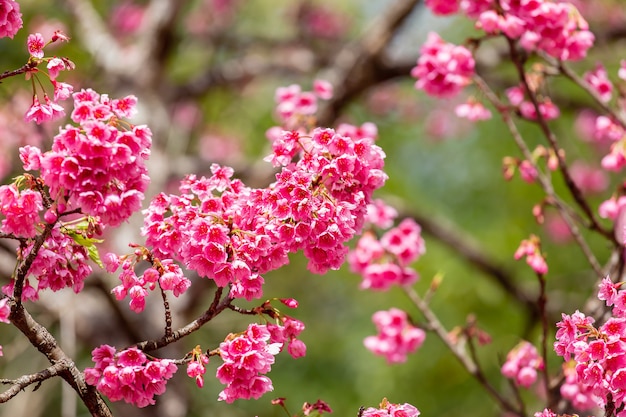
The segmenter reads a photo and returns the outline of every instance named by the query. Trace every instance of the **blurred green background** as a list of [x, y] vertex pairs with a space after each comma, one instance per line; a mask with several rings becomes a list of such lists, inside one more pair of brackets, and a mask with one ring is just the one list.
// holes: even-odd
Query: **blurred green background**
[[[155, 131], [155, 191], [176, 183], [186, 172], [206, 173], [212, 161], [234, 165], [247, 182], [259, 186], [269, 183], [266, 176], [250, 177], [269, 148], [264, 132], [276, 123], [273, 114], [275, 88], [297, 82], [310, 89], [314, 78], [333, 66], [335, 53], [346, 43], [360, 37], [366, 26], [394, 2], [361, 0], [323, 1], [224, 0], [182, 2], [158, 60], [120, 75], [112, 72], [96, 60], [75, 8], [89, 3], [129, 58], [142, 34], [135, 21], [148, 2], [20, 0], [26, 27], [13, 39], [0, 40], [1, 71], [17, 68], [26, 61], [25, 36], [46, 27], [64, 27], [73, 39], [52, 52], [74, 60], [78, 69], [59, 78], [115, 96], [134, 92], [146, 106], [138, 117], [149, 123], [164, 114], [169, 117]], [[503, 156], [521, 156], [498, 116], [476, 125], [457, 119], [452, 112], [458, 101], [435, 101], [416, 91], [408, 73], [365, 88], [341, 111], [337, 120], [360, 124], [369, 120], [379, 126], [379, 145], [385, 150], [389, 181], [378, 196], [389, 198], [409, 212], [449, 224], [454, 232], [472, 239], [486, 256], [508, 273], [519, 287], [536, 296], [538, 289], [536, 277], [524, 262], [512, 260], [520, 241], [533, 233], [541, 236], [549, 266], [548, 283], [550, 324], [584, 305], [598, 279], [574, 243], [554, 241], [534, 219], [530, 210], [544, 197], [538, 186], [516, 179], [506, 183], [501, 174]], [[399, 289], [381, 293], [358, 290], [360, 279], [345, 268], [318, 277], [308, 273], [304, 257], [297, 255], [287, 267], [266, 275], [265, 297], [295, 297], [301, 306], [291, 313], [307, 325], [302, 337], [308, 348], [306, 357], [295, 360], [283, 351], [270, 374], [276, 390], [255, 401], [237, 401], [233, 406], [215, 401], [222, 386], [212, 376], [220, 361], [212, 359], [202, 390], [181, 369], [156, 407], [139, 411], [116, 403], [111, 406], [118, 416], [280, 416], [283, 412], [269, 401], [284, 396], [293, 415], [305, 401], [326, 400], [338, 416], [356, 416], [360, 406], [376, 406], [384, 396], [394, 403], [410, 402], [426, 416], [479, 416], [503, 414], [481, 386], [469, 376], [431, 332], [422, 347], [403, 364], [390, 366], [364, 349], [362, 339], [375, 333], [370, 315], [393, 306], [406, 309], [418, 324], [424, 320]], [[539, 342], [540, 327], [529, 320], [528, 311], [485, 274], [461, 258], [454, 249], [425, 234], [427, 253], [414, 265], [422, 278], [415, 287], [423, 295], [435, 274], [445, 275], [430, 304], [448, 330], [464, 325], [471, 314], [494, 341], [478, 350], [484, 372], [495, 387], [512, 399], [511, 387], [498, 371], [508, 351], [522, 339]], [[115, 285], [115, 277], [100, 277], [104, 292], [94, 283], [79, 295], [57, 293], [28, 308], [76, 354], [80, 368], [90, 366], [90, 349], [105, 342], [121, 347], [133, 342], [119, 333], [119, 317], [110, 315], [104, 294]], [[419, 4], [388, 46], [388, 56], [402, 64], [414, 62], [428, 31], [437, 30], [446, 40], [459, 43], [474, 34], [471, 23], [463, 17], [435, 18]], [[549, 82], [548, 90], [562, 110], [562, 117], [551, 124], [570, 161], [581, 159], [597, 165], [603, 152], [588, 143], [575, 121], [580, 111], [592, 103], [569, 82]], [[47, 144], [56, 128], [46, 127], [13, 132], [28, 104], [30, 84], [18, 77], [3, 81], [0, 90], [3, 132], [12, 138], [1, 143], [7, 163], [15, 161], [16, 147], [40, 135]], [[36, 393], [31, 387], [0, 408], [0, 415], [59, 416], [87, 415], [84, 408], [61, 394], [60, 381], [46, 381]], [[0, 359], [0, 376], [8, 379], [45, 368], [45, 360], [9, 326], [2, 325], [0, 340], [6, 356]], [[248, 318], [226, 313], [164, 354], [180, 358], [197, 344], [214, 349], [228, 332], [244, 329]], [[502, 89], [516, 84], [510, 64], [501, 57], [498, 43], [484, 45], [485, 79]], [[589, 24], [602, 35], [625, 23], [621, 1], [586, 1], [582, 6], [594, 4]], [[614, 80], [625, 41], [606, 36], [587, 60], [573, 66], [580, 73], [603, 61]], [[138, 316], [126, 310], [126, 302], [121, 302], [122, 315], [151, 338], [160, 336], [162, 314], [155, 296], [155, 307]], [[138, 218], [122, 231], [111, 236], [107, 247], [122, 250], [129, 240], [138, 241]], [[601, 263], [607, 261], [610, 245], [593, 234], [584, 232]], [[520, 121], [519, 127], [530, 146], [545, 143], [537, 127]], [[614, 176], [605, 192], [588, 197], [594, 209], [620, 185], [621, 176]], [[179, 318], [189, 318], [209, 306], [212, 290], [204, 288], [203, 298]], [[541, 394], [533, 389], [526, 393], [529, 413], [542, 409]], [[194, 90], [190, 81], [214, 71], [216, 83]], [[560, 177], [554, 175], [555, 189], [568, 199]], [[550, 353], [550, 371], [558, 371], [561, 360]], [[250, 61], [256, 72], [238, 73]], [[6, 182], [19, 168], [15, 165], [6, 170]], [[146, 81], [147, 73], [157, 71], [156, 81]], [[103, 53], [114, 46], [103, 44], [98, 49]], [[12, 270], [9, 258], [4, 269]]]

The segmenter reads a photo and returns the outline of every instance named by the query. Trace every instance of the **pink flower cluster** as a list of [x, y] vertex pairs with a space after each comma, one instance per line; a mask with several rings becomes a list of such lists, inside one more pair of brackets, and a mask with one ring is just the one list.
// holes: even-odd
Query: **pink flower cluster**
[[556, 341], [553, 346], [557, 354], [567, 360], [572, 357], [575, 362], [576, 382], [583, 387], [587, 387], [585, 395], [593, 394], [597, 399], [597, 406], [604, 408], [611, 401], [616, 409], [622, 408], [626, 401], [626, 291], [621, 289], [622, 283], [613, 283], [608, 276], [599, 285], [598, 298], [606, 303], [607, 308], [612, 306], [612, 315], [599, 326], [594, 326], [594, 319], [578, 311], [571, 315], [562, 314], [562, 320], [557, 325]]
[[377, 355], [386, 357], [389, 364], [406, 362], [407, 354], [412, 353], [423, 344], [425, 337], [425, 332], [421, 329], [414, 326], [410, 323], [406, 312], [392, 307], [389, 311], [379, 311], [374, 314], [372, 319], [379, 333], [375, 336], [369, 336], [364, 339], [364, 346], [373, 353]]
[[601, 100], [605, 103], [609, 102], [612, 99], [613, 85], [608, 78], [608, 75], [605, 67], [601, 64], [597, 64], [593, 70], [589, 71], [584, 74], [584, 79], [598, 94]]
[[[77, 293], [83, 289], [84, 281], [91, 273], [92, 269], [89, 263], [89, 255], [87, 249], [62, 231], [60, 225], [56, 225], [38, 252], [29, 270], [28, 275], [24, 283], [22, 298], [30, 300], [38, 300], [40, 291], [47, 289], [58, 291], [64, 288], [71, 288]], [[32, 243], [23, 249], [18, 249], [18, 258], [23, 259], [27, 257], [33, 247]], [[1, 288], [4, 294], [13, 295], [14, 280]], [[31, 283], [33, 279], [37, 280], [37, 288], [33, 287]]]
[[424, 90], [427, 94], [435, 97], [444, 98], [455, 96], [466, 86], [471, 83], [471, 79], [474, 74], [475, 61], [471, 53], [466, 47], [445, 43], [436, 32], [430, 32], [426, 41], [421, 48], [417, 65], [412, 69], [411, 74], [416, 79], [415, 88]]
[[314, 115], [317, 110], [317, 98], [325, 100], [332, 98], [333, 92], [333, 88], [331, 84], [324, 80], [315, 80], [313, 92], [306, 91], [302, 91], [300, 85], [295, 84], [285, 87], [279, 87], [276, 91], [275, 96], [275, 100], [277, 104], [276, 111], [279, 118], [284, 125], [289, 125], [292, 120], [297, 123], [297, 119]]
[[615, 237], [618, 242], [622, 244], [626, 244], [626, 196], [621, 196], [619, 197], [613, 196], [602, 203], [598, 209], [599, 215], [604, 218], [609, 218], [615, 222], [614, 229]]
[[149, 157], [151, 142], [151, 131], [145, 126], [132, 126], [127, 130], [120, 130], [120, 118], [129, 117], [135, 113], [136, 97], [130, 96], [120, 99], [111, 99], [106, 95], [101, 95], [89, 89], [74, 94], [74, 108], [71, 117], [79, 126], [67, 125], [55, 136], [51, 151], [41, 154], [37, 147], [21, 148], [22, 160], [29, 162], [23, 167], [27, 170], [39, 169], [45, 184], [50, 188], [51, 198], [69, 202], [68, 209], [80, 208], [83, 213], [99, 218], [103, 225], [117, 226], [127, 219], [131, 214], [140, 209], [149, 180], [144, 162]]
[[557, 414], [555, 413], [551, 410], [547, 408], [543, 410], [544, 411], [534, 413], [534, 417], [557, 417]]
[[460, 9], [469, 17], [477, 20], [476, 26], [489, 34], [496, 34], [503, 33], [508, 37], [519, 41], [520, 46], [529, 51], [539, 50], [561, 60], [578, 60], [584, 58], [588, 49], [593, 45], [594, 36], [588, 29], [588, 24], [573, 4], [565, 1], [538, 0], [532, 1], [506, 0], [429, 0], [425, 3], [435, 14], [446, 15], [456, 13]]
[[412, 405], [407, 403], [401, 404], [391, 404], [385, 398], [378, 408], [368, 407], [361, 413], [361, 417], [417, 417], [420, 415], [420, 411]]
[[273, 390], [272, 382], [265, 374], [269, 372], [274, 361], [283, 344], [273, 340], [270, 330], [265, 325], [250, 324], [246, 332], [239, 335], [230, 335], [225, 341], [220, 344], [219, 353], [224, 362], [217, 370], [217, 377], [221, 383], [227, 386], [220, 394], [218, 400], [231, 403], [238, 399], [258, 399], [265, 393]]
[[303, 341], [297, 338], [305, 328], [304, 323], [291, 317], [284, 315], [280, 315], [281, 324], [268, 324], [267, 328], [271, 335], [271, 339], [273, 343], [288, 344], [288, 353], [295, 359], [306, 355], [306, 346]]
[[8, 37], [13, 38], [15, 35], [23, 25], [22, 16], [20, 9], [19, 3], [13, 0], [0, 0], [0, 38]]
[[10, 309], [8, 305], [8, 298], [4, 298], [0, 299], [0, 322], [6, 323], [10, 323], [9, 317], [10, 313]]
[[[534, 104], [530, 101], [525, 99], [525, 93], [523, 87], [519, 86], [508, 88], [505, 92], [511, 105], [517, 107], [521, 116], [529, 120], [537, 120], [537, 112]], [[560, 114], [559, 108], [551, 101], [549, 97], [545, 97], [537, 96], [539, 112], [544, 120], [552, 120], [558, 118]]]
[[575, 366], [575, 361], [571, 360], [563, 364], [563, 373], [565, 380], [560, 388], [560, 392], [564, 399], [569, 400], [576, 409], [581, 411], [590, 410], [597, 407], [598, 399], [593, 393], [592, 387], [579, 382]]
[[191, 353], [192, 357], [187, 366], [186, 374], [191, 378], [194, 378], [198, 387], [201, 388], [204, 386], [204, 381], [203, 377], [206, 372], [206, 365], [209, 361], [209, 357], [203, 353], [199, 345], [193, 349]]
[[525, 256], [527, 264], [538, 274], [547, 274], [548, 270], [548, 266], [541, 251], [540, 242], [539, 238], [533, 234], [527, 239], [523, 239], [520, 244], [513, 257], [518, 260]]
[[175, 263], [170, 259], [161, 260], [153, 258], [149, 259], [154, 266], [146, 269], [141, 276], [137, 276], [135, 272], [135, 267], [138, 261], [144, 259], [142, 252], [138, 249], [134, 254], [120, 258], [113, 254], [107, 254], [105, 258], [105, 262], [108, 272], [114, 272], [121, 265], [122, 271], [119, 277], [121, 284], [113, 288], [112, 291], [118, 301], [130, 296], [130, 301], [129, 305], [132, 310], [138, 313], [143, 311], [145, 307], [145, 299], [148, 294], [148, 290], [154, 290], [158, 284], [161, 290], [166, 291], [171, 291], [176, 298], [187, 291], [191, 284], [191, 281], [185, 277], [179, 265]]
[[507, 358], [501, 369], [502, 375], [509, 379], [513, 379], [517, 385], [527, 388], [535, 382], [537, 378], [537, 371], [543, 369], [544, 364], [535, 347], [530, 343], [526, 341], [522, 341], [507, 354]]
[[[425, 244], [421, 234], [421, 227], [412, 219], [406, 218], [397, 226], [384, 233], [380, 239], [371, 231], [365, 232], [360, 238], [355, 248], [348, 254], [348, 263], [352, 272], [361, 274], [363, 280], [361, 284], [361, 289], [387, 290], [394, 285], [412, 285], [418, 278], [417, 272], [409, 265], [420, 257], [425, 251]], [[389, 215], [385, 210], [382, 202], [378, 200], [374, 206], [370, 205], [369, 213], [373, 220], [379, 222], [384, 221], [385, 226], [393, 220], [384, 218]]]
[[470, 98], [468, 101], [459, 105], [455, 109], [455, 113], [458, 117], [465, 118], [473, 122], [490, 119], [492, 116], [491, 112], [480, 102], [473, 98]]
[[37, 234], [37, 230], [36, 226], [40, 223], [40, 217], [39, 213], [43, 208], [42, 198], [40, 193], [29, 189], [19, 191], [17, 184], [13, 184], [0, 186], [0, 211], [5, 217], [2, 221], [1, 232], [21, 237], [31, 238]]
[[251, 189], [238, 180], [232, 180], [233, 168], [211, 165], [212, 176], [208, 178], [189, 176], [180, 184], [180, 195], [159, 194], [146, 210], [143, 231], [148, 245], [153, 246], [155, 257], [177, 259], [203, 276], [214, 280], [219, 287], [231, 286], [231, 297], [251, 299], [262, 296], [263, 274], [288, 263], [288, 253], [302, 250], [309, 261], [309, 269], [317, 274], [341, 267], [348, 249], [344, 244], [361, 230], [367, 205], [374, 190], [382, 186], [387, 178], [383, 171], [384, 154], [371, 137], [347, 136], [330, 129], [317, 128], [308, 136], [295, 132], [285, 131], [273, 144], [273, 154], [268, 157], [276, 166], [283, 165], [274, 183], [264, 189]]
[[112, 401], [118, 401], [123, 400], [140, 408], [155, 404], [155, 396], [164, 393], [166, 389], [166, 382], [177, 372], [177, 367], [170, 359], [149, 360], [143, 352], [135, 348], [130, 348], [117, 353], [114, 347], [107, 345], [103, 345], [92, 350], [92, 359], [95, 363], [95, 367], [85, 369], [85, 379], [87, 383], [94, 386]]
[[[75, 64], [67, 58], [61, 57], [44, 58], [44, 48], [49, 44], [58, 41], [68, 41], [69, 39], [63, 32], [56, 31], [49, 42], [46, 42], [43, 36], [39, 33], [29, 34], [27, 41], [27, 46], [31, 59], [34, 58], [39, 62], [47, 62], [48, 77], [54, 88], [53, 98], [52, 101], [44, 90], [43, 95], [44, 103], [42, 103], [37, 94], [37, 85], [42, 86], [41, 82], [37, 83], [33, 83], [33, 102], [24, 117], [25, 122], [29, 122], [33, 121], [38, 124], [59, 119], [65, 116], [65, 110], [57, 101], [68, 99], [73, 90], [73, 86], [56, 80], [60, 71], [71, 70], [75, 69]], [[37, 78], [39, 70], [35, 69], [26, 75]]]

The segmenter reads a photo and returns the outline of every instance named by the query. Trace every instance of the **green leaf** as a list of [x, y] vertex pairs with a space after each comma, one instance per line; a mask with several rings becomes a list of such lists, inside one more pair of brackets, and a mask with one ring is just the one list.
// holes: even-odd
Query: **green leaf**
[[92, 244], [92, 245], [88, 246], [87, 249], [90, 259], [96, 263], [100, 268], [104, 269], [105, 267], [100, 259], [98, 250], [96, 246]]

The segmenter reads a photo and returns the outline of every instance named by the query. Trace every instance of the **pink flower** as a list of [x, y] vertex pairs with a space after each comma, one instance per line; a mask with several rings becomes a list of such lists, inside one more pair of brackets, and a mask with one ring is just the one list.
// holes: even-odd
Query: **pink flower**
[[314, 81], [313, 90], [316, 95], [321, 99], [328, 100], [332, 98], [333, 94], [333, 86], [328, 81], [324, 80], [318, 80], [320, 79]]
[[565, 382], [561, 385], [560, 390], [561, 395], [566, 399], [570, 401], [575, 408], [582, 411], [590, 410], [597, 407], [598, 398], [593, 393], [592, 387], [578, 380], [577, 373], [573, 361], [563, 363], [563, 373], [565, 377]]
[[7, 37], [13, 38], [14, 36], [23, 25], [22, 19], [22, 15], [20, 12], [20, 4], [13, 0], [0, 0], [0, 38]]
[[20, 158], [23, 164], [23, 168], [25, 171], [38, 170], [40, 169], [41, 150], [35, 146], [27, 145], [26, 146], [19, 148], [19, 152]]
[[[74, 94], [74, 109], [70, 117], [81, 127], [66, 125], [55, 138], [52, 149], [41, 156], [41, 174], [54, 199], [61, 192], [67, 193], [71, 207], [80, 207], [85, 214], [99, 217], [104, 225], [118, 225], [141, 207], [141, 201], [149, 180], [144, 161], [148, 156], [151, 143], [151, 135], [149, 129], [144, 126], [133, 126], [125, 130], [120, 130], [121, 125], [110, 123], [114, 110], [108, 97], [102, 96], [91, 90], [84, 90]], [[35, 96], [33, 106], [26, 116], [27, 120], [43, 121], [63, 115], [63, 108], [46, 97], [46, 105], [41, 105]]]
[[44, 58], [44, 53], [43, 49], [45, 46], [45, 41], [42, 34], [38, 33], [30, 34], [27, 39], [27, 47], [29, 52], [31, 56], [38, 58]]
[[165, 359], [148, 360], [144, 353], [135, 348], [130, 348], [116, 354], [114, 347], [103, 345], [92, 351], [92, 359], [95, 363], [95, 367], [85, 369], [85, 378], [87, 383], [94, 386], [112, 401], [118, 401], [123, 400], [140, 408], [155, 404], [154, 397], [165, 392], [166, 384], [176, 371], [177, 367], [171, 360]]
[[519, 169], [520, 175], [523, 180], [528, 183], [533, 183], [538, 176], [538, 172], [534, 165], [528, 160], [522, 160], [519, 165]]
[[20, 191], [15, 184], [0, 186], [0, 211], [5, 217], [2, 221], [0, 231], [17, 236], [30, 238], [37, 234], [37, 226], [40, 221], [39, 212], [44, 209], [41, 194], [29, 189]]
[[501, 369], [502, 374], [506, 377], [514, 380], [517, 385], [527, 388], [534, 383], [537, 378], [537, 371], [543, 369], [544, 364], [535, 347], [527, 341], [522, 341], [513, 349], [507, 355], [507, 359]]
[[557, 414], [555, 413], [551, 410], [546, 408], [543, 411], [534, 413], [534, 417], [557, 417]]
[[8, 298], [4, 298], [0, 299], [0, 322], [6, 323], [10, 323], [9, 317], [10, 313], [10, 308], [8, 305]]
[[546, 274], [548, 271], [548, 267], [542, 254], [541, 253], [539, 237], [532, 235], [528, 239], [522, 240], [514, 255], [514, 259], [518, 260], [525, 256], [527, 264], [538, 274]]
[[135, 34], [141, 26], [145, 12], [145, 7], [134, 3], [130, 1], [125, 1], [115, 5], [110, 16], [110, 25], [114, 28], [115, 32], [124, 35]]
[[512, 87], [505, 90], [505, 93], [510, 103], [514, 106], [518, 106], [524, 101], [525, 95], [523, 88], [519, 86], [514, 86], [516, 87]]
[[48, 61], [47, 67], [49, 75], [51, 79], [52, 80], [56, 79], [59, 73], [64, 70], [68, 69], [64, 60], [60, 59], [61, 58], [54, 57]]
[[297, 308], [298, 306], [298, 301], [292, 298], [283, 298], [285, 299], [280, 299], [281, 303], [282, 303], [288, 307], [291, 308]]
[[217, 378], [227, 387], [218, 395], [218, 400], [230, 403], [237, 399], [260, 398], [264, 393], [274, 390], [270, 379], [263, 375], [269, 372], [274, 361], [274, 357], [280, 350], [282, 343], [267, 343], [270, 339], [270, 334], [266, 326], [250, 324], [246, 333], [238, 336], [229, 338], [220, 345], [220, 356], [224, 362], [217, 370]]
[[383, 417], [387, 416], [392, 417], [417, 417], [420, 415], [420, 411], [412, 405], [407, 403], [401, 404], [391, 404], [385, 398], [380, 405], [378, 409], [371, 407], [367, 408], [362, 412], [361, 417]]
[[411, 73], [412, 77], [417, 78], [415, 88], [422, 89], [429, 95], [442, 98], [451, 97], [457, 94], [467, 85], [471, 83], [471, 78], [474, 73], [475, 62], [470, 51], [464, 47], [444, 42], [436, 32], [430, 32], [426, 41], [421, 49], [421, 55]]
[[618, 71], [618, 77], [623, 80], [626, 80], [626, 59], [624, 59], [620, 61], [620, 67]]
[[382, 229], [389, 229], [393, 224], [393, 220], [398, 216], [397, 210], [391, 206], [386, 204], [384, 200], [380, 199], [374, 199], [367, 207], [367, 214], [366, 221]]
[[476, 18], [482, 13], [489, 9], [493, 8], [494, 0], [460, 0], [460, 8], [468, 17], [472, 18]]
[[435, 15], [449, 15], [458, 12], [459, 8], [458, 0], [426, 0], [425, 5], [430, 8]]
[[51, 42], [62, 41], [68, 42], [70, 39], [70, 37], [61, 30], [55, 30], [52, 36], [51, 41]]
[[602, 64], [597, 64], [595, 69], [587, 72], [584, 75], [584, 79], [598, 94], [601, 100], [606, 103], [610, 101], [612, 96], [613, 86], [608, 77], [607, 72], [605, 68]]
[[378, 331], [378, 335], [365, 338], [364, 343], [365, 347], [376, 355], [385, 356], [389, 363], [401, 363], [406, 361], [408, 354], [413, 352], [422, 345], [425, 338], [425, 332], [409, 323], [408, 316], [404, 311], [394, 308], [387, 311], [379, 311], [374, 314], [372, 319]]
[[50, 80], [54, 88], [54, 93], [53, 97], [54, 101], [64, 100], [70, 97], [73, 91], [73, 87], [72, 85], [54, 80]]
[[[550, 99], [546, 97], [543, 101], [538, 104], [539, 110], [542, 116], [546, 120], [552, 120], [558, 118], [560, 114], [560, 110]], [[536, 109], [533, 103], [529, 101], [523, 101], [519, 106], [519, 108], [521, 115], [530, 120], [536, 120], [537, 116]]]
[[23, 118], [26, 122], [33, 121], [38, 124], [48, 121], [52, 120], [53, 116], [53, 112], [51, 108], [47, 105], [41, 104], [37, 96], [33, 96], [33, 103], [32, 105]]
[[491, 34], [497, 33], [500, 29], [500, 22], [502, 18], [495, 10], [486, 10], [480, 14], [476, 23], [476, 27], [485, 31], [486, 33]]
[[609, 185], [609, 179], [605, 171], [598, 169], [581, 161], [575, 161], [570, 168], [570, 173], [574, 182], [582, 192], [591, 194], [596, 193], [601, 193], [606, 190]]
[[470, 98], [467, 102], [459, 105], [455, 108], [455, 112], [458, 117], [465, 118], [473, 122], [483, 120], [487, 120], [492, 117], [491, 112], [481, 103]]

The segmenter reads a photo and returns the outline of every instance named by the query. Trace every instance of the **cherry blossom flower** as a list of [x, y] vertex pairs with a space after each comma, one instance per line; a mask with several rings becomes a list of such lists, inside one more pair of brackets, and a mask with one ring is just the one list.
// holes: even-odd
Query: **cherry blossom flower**
[[13, 0], [0, 0], [0, 38], [7, 37], [13, 38], [16, 33], [23, 27], [22, 15], [20, 12], [20, 7], [18, 2]]
[[465, 103], [458, 105], [455, 109], [455, 113], [458, 117], [465, 118], [473, 122], [483, 120], [487, 120], [493, 117], [491, 113], [481, 102], [471, 99]]
[[38, 58], [43, 58], [44, 56], [43, 48], [45, 47], [45, 41], [42, 34], [38, 33], [28, 35], [27, 44], [28, 51], [31, 56]]
[[537, 378], [537, 371], [543, 369], [544, 365], [542, 359], [539, 355], [535, 347], [530, 343], [526, 341], [522, 341], [507, 354], [507, 358], [501, 369], [502, 374], [506, 377], [514, 380], [517, 385], [527, 388], [535, 382]]
[[94, 367], [85, 369], [85, 379], [88, 384], [94, 386], [112, 401], [118, 401], [123, 400], [140, 408], [155, 404], [155, 396], [165, 393], [167, 381], [175, 374], [177, 367], [170, 359], [159, 359], [149, 360], [144, 353], [135, 348], [129, 348], [118, 353], [113, 346], [103, 345], [92, 350], [92, 359], [95, 363]]
[[365, 347], [373, 353], [385, 357], [389, 363], [401, 363], [406, 361], [408, 354], [413, 352], [422, 345], [425, 338], [425, 332], [409, 323], [408, 316], [404, 311], [394, 308], [387, 311], [378, 311], [373, 315], [372, 320], [376, 326], [378, 333], [376, 336], [369, 336], [365, 338], [364, 343]]
[[458, 0], [426, 0], [425, 5], [430, 8], [435, 15], [448, 15], [456, 13], [459, 9], [459, 5]]
[[471, 78], [474, 73], [475, 62], [470, 51], [466, 47], [453, 45], [442, 40], [436, 32], [430, 32], [426, 41], [421, 48], [421, 54], [416, 66], [411, 70], [411, 75], [417, 79], [415, 87], [423, 90], [428, 94], [435, 97], [443, 98], [455, 96], [466, 86], [471, 83]]
[[584, 74], [584, 79], [598, 94], [601, 100], [605, 103], [609, 102], [612, 96], [613, 86], [608, 77], [606, 69], [602, 64], [597, 64], [594, 70], [589, 71]]

